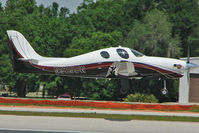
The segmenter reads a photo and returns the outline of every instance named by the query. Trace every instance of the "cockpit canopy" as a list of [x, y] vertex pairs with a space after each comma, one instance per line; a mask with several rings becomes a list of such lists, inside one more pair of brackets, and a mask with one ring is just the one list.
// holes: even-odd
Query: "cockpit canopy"
[[[119, 56], [124, 59], [128, 59], [129, 58], [129, 54], [128, 51], [130, 50], [125, 50], [124, 48], [117, 48], [116, 51]], [[108, 51], [104, 50], [100, 52], [101, 57], [103, 57], [105, 59], [109, 59], [111, 55], [110, 55]], [[141, 57], [145, 55], [143, 54], [142, 53], [137, 51], [133, 49], [130, 49], [131, 52], [133, 52], [131, 53], [137, 57]]]
[[133, 49], [130, 49], [133, 54], [137, 57], [141, 57], [145, 55], [144, 54]]

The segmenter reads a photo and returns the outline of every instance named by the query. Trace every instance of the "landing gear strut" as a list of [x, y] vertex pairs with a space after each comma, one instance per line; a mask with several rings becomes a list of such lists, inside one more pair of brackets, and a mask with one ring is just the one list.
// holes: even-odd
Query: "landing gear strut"
[[129, 90], [129, 80], [125, 78], [120, 78], [121, 88], [120, 89], [120, 93], [123, 94], [127, 94]]
[[162, 94], [164, 95], [168, 94], [168, 90], [166, 88], [166, 80], [164, 80], [164, 87], [165, 88], [161, 89]]

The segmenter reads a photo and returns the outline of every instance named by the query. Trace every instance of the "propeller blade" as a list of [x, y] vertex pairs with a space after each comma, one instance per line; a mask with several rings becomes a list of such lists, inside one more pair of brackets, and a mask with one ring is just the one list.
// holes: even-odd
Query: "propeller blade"
[[195, 68], [199, 67], [197, 64], [191, 63], [187, 63], [186, 66], [186, 68]]
[[186, 69], [187, 68], [188, 68], [188, 72], [191, 70], [189, 69], [193, 69], [199, 67], [198, 65], [190, 62], [190, 48], [188, 44], [187, 55]]

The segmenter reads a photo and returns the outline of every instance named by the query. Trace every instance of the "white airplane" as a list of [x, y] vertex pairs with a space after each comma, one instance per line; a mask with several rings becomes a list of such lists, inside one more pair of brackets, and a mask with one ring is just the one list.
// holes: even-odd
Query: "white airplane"
[[17, 31], [12, 30], [8, 30], [7, 32], [9, 39], [9, 43], [11, 54], [12, 63], [14, 71], [24, 73], [31, 73], [50, 74], [75, 77], [100, 78], [118, 78], [122, 80], [127, 79], [137, 79], [145, 77], [153, 77], [174, 78], [178, 78], [182, 77], [187, 69], [197, 67], [195, 64], [175, 59], [159, 57], [155, 57], [147, 56], [133, 49], [125, 47], [114, 47], [102, 49], [77, 56], [69, 58], [58, 58], [44, 57], [37, 54], [30, 44], [25, 38], [22, 34]]

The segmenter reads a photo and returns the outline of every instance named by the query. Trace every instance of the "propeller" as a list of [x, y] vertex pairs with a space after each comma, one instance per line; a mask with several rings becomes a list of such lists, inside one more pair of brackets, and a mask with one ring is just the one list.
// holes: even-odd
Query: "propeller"
[[190, 62], [190, 54], [189, 50], [190, 52], [189, 47], [188, 45], [187, 58], [186, 67], [189, 73], [190, 71], [190, 69], [199, 67], [199, 66], [195, 64]]

